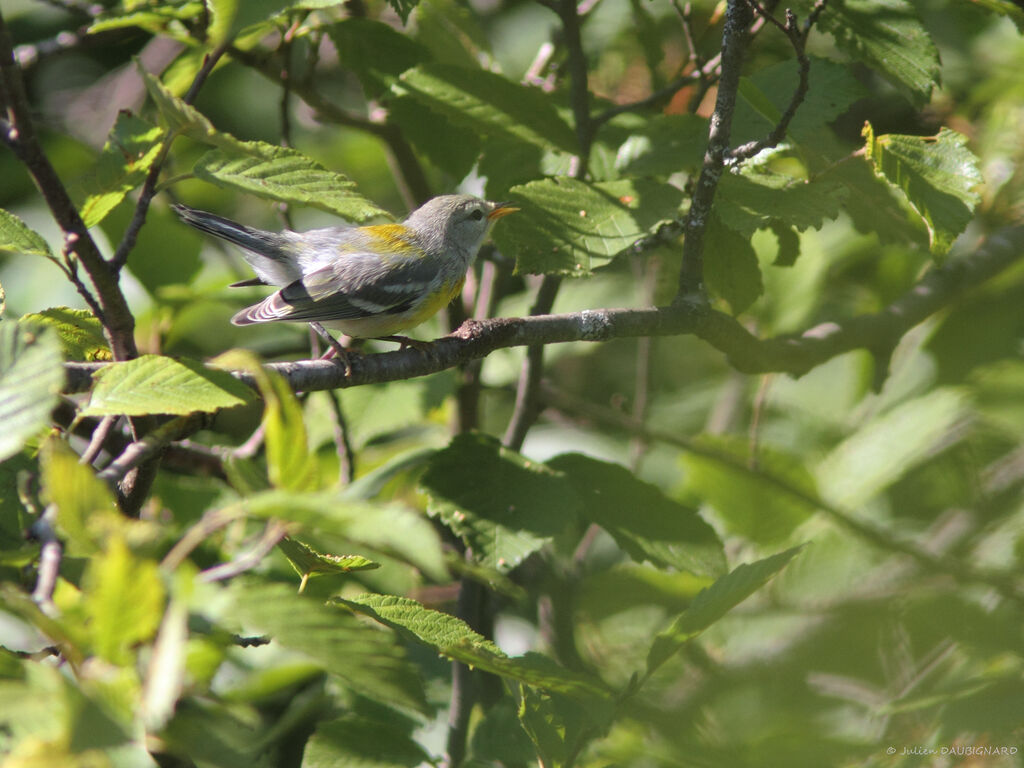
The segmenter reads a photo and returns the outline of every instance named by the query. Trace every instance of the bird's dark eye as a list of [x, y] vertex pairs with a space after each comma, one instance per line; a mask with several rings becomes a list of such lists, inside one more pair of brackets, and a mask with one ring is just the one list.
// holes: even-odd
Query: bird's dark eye
[[476, 221], [480, 221], [484, 216], [483, 210], [478, 209], [474, 209], [470, 215], [470, 219], [471, 218]]

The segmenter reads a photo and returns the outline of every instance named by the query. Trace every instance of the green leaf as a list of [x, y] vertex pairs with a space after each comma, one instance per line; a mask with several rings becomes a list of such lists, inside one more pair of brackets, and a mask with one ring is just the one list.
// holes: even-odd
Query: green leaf
[[301, 768], [334, 768], [340, 766], [351, 766], [355, 768], [413, 768], [417, 766], [430, 764], [430, 757], [406, 732], [392, 723], [373, 720], [353, 714], [348, 714], [333, 720], [320, 722], [306, 744], [303, 754]]
[[443, 115], [425, 106], [411, 96], [396, 96], [388, 102], [389, 120], [401, 128], [404, 135], [425, 158], [455, 179], [462, 179], [467, 175], [480, 155], [481, 139], [474, 131], [451, 122]]
[[380, 21], [364, 18], [347, 18], [331, 25], [326, 29], [338, 53], [339, 61], [344, 68], [353, 71], [359, 79], [368, 98], [378, 98], [400, 74], [429, 60], [429, 55], [425, 48], [405, 34]]
[[206, 0], [210, 9], [211, 20], [207, 32], [209, 45], [215, 46], [235, 37], [241, 33], [248, 34], [253, 31], [248, 27], [266, 20], [291, 4], [288, 0]]
[[726, 562], [722, 545], [713, 529], [698, 516], [695, 510], [684, 506], [667, 497], [656, 487], [642, 481], [622, 466], [590, 458], [581, 454], [563, 454], [547, 462], [548, 466], [565, 474], [582, 500], [582, 518], [603, 527], [633, 559], [640, 561], [647, 559], [657, 566], [681, 569], [702, 576], [718, 576], [726, 571]]
[[45, 441], [40, 452], [40, 464], [42, 472], [42, 490], [45, 498], [56, 507], [57, 523], [67, 542], [67, 553], [72, 556], [91, 556], [102, 548], [109, 533], [117, 529], [124, 520], [118, 511], [115, 500], [108, 486], [96, 477], [91, 468], [79, 463], [77, 455], [61, 440], [50, 438]]
[[636, 131], [619, 147], [616, 157], [615, 166], [621, 173], [636, 176], [666, 177], [682, 170], [699, 168], [703, 160], [704, 151], [708, 136], [708, 120], [691, 114], [655, 115]]
[[21, 219], [8, 211], [0, 208], [0, 252], [7, 252], [42, 256], [57, 261], [46, 241], [37, 233], [24, 224]]
[[857, 508], [878, 494], [927, 457], [938, 445], [942, 445], [950, 432], [967, 414], [967, 404], [962, 392], [952, 388], [936, 390], [901, 404], [869, 421], [833, 449], [819, 464], [816, 475], [822, 495], [833, 504], [849, 508]]
[[252, 402], [254, 396], [251, 390], [225, 371], [207, 367], [198, 360], [177, 359], [156, 355], [144, 355], [134, 360], [109, 365], [94, 373], [94, 385], [88, 406], [83, 410], [83, 415], [123, 415], [172, 414], [181, 415], [196, 412], [211, 412]]
[[97, 225], [134, 189], [143, 183], [150, 169], [160, 154], [165, 130], [123, 110], [118, 116], [100, 155], [86, 175], [77, 180], [73, 188], [73, 198], [81, 200], [80, 213], [86, 226], [91, 228]]
[[800, 551], [801, 547], [796, 547], [758, 561], [741, 565], [700, 592], [688, 609], [678, 616], [671, 626], [657, 635], [648, 654], [647, 673], [651, 674], [689, 641], [701, 633], [732, 609], [759, 589]]
[[778, 174], [754, 171], [742, 174], [724, 174], [720, 180], [715, 211], [721, 222], [748, 239], [756, 229], [770, 227], [774, 221], [782, 221], [800, 231], [810, 228], [820, 229], [826, 220], [835, 220], [839, 215], [849, 191], [835, 180], [805, 182]]
[[358, 570], [372, 570], [380, 567], [380, 563], [375, 562], [359, 555], [332, 555], [319, 552], [310, 546], [290, 537], [286, 537], [276, 545], [284, 554], [298, 574], [303, 577], [346, 573]]
[[178, 6], [151, 6], [145, 9], [117, 15], [115, 10], [112, 14], [102, 14], [91, 23], [88, 30], [90, 34], [116, 29], [135, 27], [148, 31], [154, 34], [159, 34], [165, 31], [169, 22], [194, 18], [204, 11], [204, 6], [203, 2], [186, 2]]
[[300, 653], [317, 663], [348, 688], [373, 700], [422, 710], [426, 706], [422, 684], [417, 672], [391, 634], [362, 623], [352, 615], [325, 606], [317, 600], [298, 594], [284, 585], [237, 581], [228, 589], [229, 605], [227, 613], [242, 625], [244, 634], [268, 634], [281, 646]]
[[763, 292], [763, 283], [758, 260], [749, 240], [724, 224], [717, 215], [712, 214], [704, 238], [704, 276], [710, 288], [719, 296], [728, 302], [734, 315], [742, 314]]
[[388, 3], [398, 15], [401, 19], [403, 24], [408, 23], [408, 18], [413, 9], [419, 4], [419, 0], [388, 0]]
[[151, 638], [159, 625], [163, 612], [164, 590], [156, 562], [135, 557], [120, 537], [113, 537], [103, 554], [90, 559], [84, 578], [83, 591], [84, 606], [89, 620], [88, 628], [95, 653], [114, 664], [125, 665], [135, 662], [130, 646]]
[[814, 480], [801, 461], [776, 449], [759, 444], [756, 457], [751, 458], [748, 441], [739, 437], [722, 435], [702, 435], [695, 441], [696, 451], [686, 453], [682, 459], [685, 467], [687, 488], [712, 506], [729, 531], [762, 545], [780, 542], [786, 538], [815, 511], [815, 507], [781, 488], [782, 483], [812, 498], [817, 496]]
[[426, 64], [404, 72], [396, 89], [400, 93], [407, 92], [425, 105], [440, 113], [454, 123], [489, 137], [525, 142], [546, 149], [559, 149], [571, 153], [576, 151], [576, 139], [571, 127], [561, 119], [548, 96], [538, 89], [526, 87], [499, 75], [484, 71], [439, 64]]
[[923, 220], [929, 231], [931, 252], [939, 256], [946, 254], [954, 240], [962, 233], [972, 218], [974, 209], [980, 198], [975, 188], [982, 183], [977, 157], [966, 147], [967, 137], [944, 127], [936, 137], [924, 137], [890, 134], [876, 137], [870, 125], [866, 125], [864, 131], [867, 155], [877, 175], [902, 190], [910, 204]]
[[522, 209], [495, 229], [494, 240], [505, 253], [517, 255], [517, 272], [575, 275], [587, 275], [593, 269], [606, 263], [650, 231], [660, 222], [677, 216], [684, 193], [671, 185], [643, 179], [606, 182], [594, 184], [566, 178], [537, 180], [511, 189], [510, 198]]
[[61, 342], [63, 355], [66, 360], [85, 361], [110, 361], [112, 357], [101, 323], [90, 311], [65, 307], [55, 307], [22, 316], [19, 322], [27, 322], [40, 326], [52, 327], [56, 332]]
[[254, 373], [257, 385], [265, 404], [263, 418], [268, 476], [272, 486], [283, 490], [298, 491], [313, 490], [317, 484], [315, 463], [311, 461], [302, 405], [283, 377], [277, 373], [263, 368], [254, 362], [247, 367]]
[[[938, 85], [940, 70], [939, 54], [935, 44], [922, 24], [914, 5], [906, 0], [835, 0], [819, 18], [818, 26], [833, 36], [838, 47], [852, 57], [864, 63], [880, 73], [907, 96], [917, 108], [925, 106], [931, 97], [932, 89]], [[800, 3], [804, 15], [811, 9], [810, 0]]]
[[477, 434], [463, 434], [455, 437], [449, 446], [432, 457], [420, 482], [430, 496], [430, 512], [438, 517], [456, 534], [464, 538], [476, 558], [490, 567], [505, 573], [569, 527], [576, 524], [581, 502], [569, 482], [559, 473], [503, 447], [493, 437]]
[[38, 434], [49, 424], [51, 410], [56, 406], [65, 381], [64, 369], [57, 334], [49, 329], [37, 329], [10, 321], [0, 323], [0, 424], [4, 425], [0, 433], [0, 462], [20, 451], [25, 442]]
[[607, 699], [608, 691], [599, 681], [565, 669], [541, 654], [531, 653], [517, 657], [509, 657], [493, 643], [471, 629], [464, 621], [449, 614], [426, 608], [414, 600], [398, 596], [367, 594], [351, 600], [336, 598], [332, 602], [368, 616], [433, 648], [446, 657], [485, 671], [549, 691], [584, 699], [593, 698], [596, 705]]
[[267, 145], [260, 149], [260, 156], [242, 155], [213, 150], [202, 156], [192, 169], [196, 177], [221, 187], [249, 193], [264, 198], [294, 204], [305, 204], [350, 220], [360, 222], [379, 216], [391, 217], [388, 213], [354, 191], [356, 184], [342, 174], [330, 171], [297, 150]]

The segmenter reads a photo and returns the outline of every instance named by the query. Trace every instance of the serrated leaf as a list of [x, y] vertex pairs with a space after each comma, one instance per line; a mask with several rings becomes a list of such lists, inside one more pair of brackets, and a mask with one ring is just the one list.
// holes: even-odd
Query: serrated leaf
[[947, 252], [955, 239], [964, 231], [980, 198], [975, 189], [982, 181], [977, 158], [967, 147], [967, 137], [944, 127], [936, 137], [922, 137], [892, 134], [875, 137], [870, 124], [866, 124], [863, 133], [865, 137], [867, 156], [873, 164], [876, 174], [904, 192], [909, 203], [922, 218], [929, 231], [931, 253], [941, 256]]
[[430, 512], [439, 517], [455, 534], [464, 538], [476, 558], [488, 566], [505, 573], [576, 522], [581, 504], [570, 483], [559, 473], [503, 447], [491, 437], [478, 434], [463, 434], [455, 437], [449, 446], [432, 457], [420, 482], [431, 498]]
[[86, 226], [91, 228], [97, 225], [134, 189], [142, 184], [154, 162], [160, 154], [165, 130], [125, 111], [120, 112], [100, 155], [85, 176], [77, 180], [73, 188], [74, 199], [81, 200], [79, 208], [81, 216]]
[[796, 547], [758, 561], [741, 565], [700, 592], [688, 609], [678, 616], [671, 626], [657, 635], [648, 654], [647, 665], [648, 674], [652, 673], [690, 640], [697, 636], [760, 588], [779, 571], [800, 551], [801, 547]]
[[685, 467], [687, 488], [709, 503], [724, 523], [728, 531], [762, 545], [779, 542], [787, 537], [815, 511], [815, 507], [780, 488], [780, 482], [812, 498], [816, 496], [815, 483], [810, 473], [801, 461], [776, 449], [760, 445], [756, 457], [751, 459], [748, 441], [737, 437], [702, 435], [694, 443], [699, 450], [686, 453], [682, 460]]
[[391, 217], [388, 213], [356, 192], [354, 182], [342, 174], [330, 171], [309, 157], [295, 150], [267, 145], [261, 152], [261, 156], [227, 154], [220, 150], [212, 150], [201, 157], [192, 169], [196, 177], [221, 187], [249, 193], [264, 198], [295, 204], [305, 204], [359, 223], [378, 216]]
[[248, 403], [254, 399], [253, 392], [225, 371], [208, 368], [198, 361], [153, 355], [143, 355], [137, 359], [104, 367], [94, 374], [95, 381], [88, 406], [83, 410], [83, 415], [118, 415], [185, 414], [196, 412], [211, 412]]
[[89, 618], [88, 628], [96, 654], [115, 664], [130, 664], [133, 660], [130, 646], [153, 637], [163, 614], [164, 588], [155, 562], [135, 557], [120, 537], [114, 537], [103, 554], [92, 558], [83, 578], [83, 596], [86, 613]]
[[426, 64], [404, 72], [397, 87], [399, 93], [406, 92], [455, 123], [489, 137], [524, 142], [546, 149], [559, 149], [571, 153], [576, 151], [576, 139], [571, 127], [561, 119], [548, 96], [538, 89], [526, 87], [494, 73], [440, 64]]
[[7, 252], [43, 256], [52, 260], [57, 261], [46, 241], [37, 233], [26, 225], [20, 218], [6, 210], [0, 208], [0, 252]]
[[[820, 15], [818, 25], [820, 29], [832, 35], [838, 47], [853, 58], [876, 70], [909, 97], [917, 108], [923, 107], [930, 100], [932, 89], [939, 84], [940, 65], [938, 50], [922, 23], [914, 5], [906, 0], [838, 0], [830, 2], [826, 12]], [[811, 1], [800, 2], [802, 14], [806, 14], [811, 8]]]
[[729, 303], [733, 314], [737, 315], [746, 310], [763, 292], [763, 283], [758, 260], [749, 240], [721, 222], [717, 215], [712, 214], [704, 236], [704, 277], [712, 291]]
[[393, 636], [362, 623], [353, 616], [326, 606], [316, 600], [300, 595], [285, 585], [239, 581], [229, 588], [230, 604], [227, 613], [241, 624], [246, 633], [268, 634], [283, 647], [299, 652], [320, 665], [347, 687], [373, 700], [424, 710], [425, 698], [419, 674]]
[[403, 24], [408, 23], [408, 18], [413, 9], [419, 4], [419, 0], [387, 0], [389, 4], [401, 19]]
[[833, 449], [819, 464], [816, 474], [822, 495], [833, 504], [848, 508], [857, 508], [875, 496], [928, 456], [967, 414], [965, 397], [958, 389], [935, 389], [924, 396], [909, 400], [867, 422]]
[[517, 272], [581, 276], [606, 263], [652, 229], [660, 221], [676, 218], [684, 193], [671, 185], [645, 179], [590, 183], [562, 177], [537, 181], [512, 188], [509, 196], [522, 210], [495, 229], [494, 240], [505, 253], [517, 255]]
[[350, 600], [335, 598], [333, 602], [369, 616], [383, 624], [398, 630], [433, 648], [446, 657], [485, 671], [549, 691], [586, 699], [606, 700], [609, 692], [598, 681], [562, 668], [549, 658], [533, 652], [520, 657], [509, 657], [493, 643], [471, 629], [464, 621], [449, 614], [426, 608], [415, 600], [397, 596], [369, 594]]
[[59, 341], [56, 333], [49, 329], [37, 329], [10, 321], [0, 323], [0, 424], [4, 425], [0, 433], [0, 462], [19, 452], [26, 441], [35, 436], [49, 424], [50, 414], [57, 403], [65, 381], [65, 376]]
[[319, 552], [310, 546], [290, 537], [285, 537], [277, 545], [299, 575], [304, 577], [320, 575], [340, 574], [358, 570], [370, 570], [379, 568], [381, 564], [359, 555], [332, 555]]
[[51, 438], [44, 442], [40, 455], [41, 481], [43, 495], [56, 509], [57, 524], [66, 541], [67, 553], [72, 556], [91, 556], [101, 549], [107, 535], [123, 521], [109, 487], [95, 475], [91, 468], [79, 463], [78, 458], [63, 441]]
[[76, 361], [108, 361], [113, 358], [103, 332], [102, 324], [90, 311], [65, 307], [55, 307], [22, 316], [20, 321], [53, 328], [60, 339], [64, 359]]
[[780, 220], [800, 231], [810, 228], [820, 229], [827, 220], [835, 220], [849, 191], [836, 181], [830, 180], [807, 182], [772, 173], [751, 172], [742, 174], [725, 174], [721, 177], [718, 189], [715, 212], [720, 221], [747, 239], [755, 230], [771, 226], [773, 221]]
[[430, 757], [404, 730], [392, 723], [373, 720], [353, 714], [348, 714], [339, 718], [318, 723], [303, 751], [301, 768], [333, 768], [341, 766], [351, 766], [355, 768], [412, 768], [430, 764]]
[[548, 466], [565, 474], [582, 500], [582, 518], [603, 527], [633, 559], [640, 561], [647, 559], [658, 566], [678, 568], [702, 576], [717, 576], [725, 572], [726, 562], [722, 544], [712, 528], [699, 517], [695, 511], [667, 497], [656, 487], [640, 480], [624, 467], [578, 454], [563, 454], [547, 462]]
[[689, 114], [674, 115], [655, 115], [636, 131], [620, 146], [616, 155], [615, 166], [621, 173], [637, 176], [666, 177], [681, 170], [697, 168], [701, 165], [708, 136], [708, 120]]

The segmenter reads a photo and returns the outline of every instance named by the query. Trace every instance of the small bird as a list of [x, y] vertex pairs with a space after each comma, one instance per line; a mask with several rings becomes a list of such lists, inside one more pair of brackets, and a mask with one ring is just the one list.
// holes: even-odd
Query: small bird
[[327, 340], [350, 372], [346, 351], [324, 329], [324, 325], [352, 337], [391, 340], [406, 346], [416, 342], [395, 333], [417, 326], [447, 305], [462, 289], [467, 272], [495, 220], [519, 210], [510, 203], [485, 201], [470, 195], [446, 195], [433, 198], [411, 213], [403, 223], [350, 227], [331, 227], [301, 232], [270, 232], [249, 227], [212, 214], [179, 205], [172, 206], [185, 223], [238, 245], [259, 278], [234, 285], [269, 284], [281, 288], [262, 301], [235, 314], [230, 321], [236, 325], [281, 321], [308, 322]]

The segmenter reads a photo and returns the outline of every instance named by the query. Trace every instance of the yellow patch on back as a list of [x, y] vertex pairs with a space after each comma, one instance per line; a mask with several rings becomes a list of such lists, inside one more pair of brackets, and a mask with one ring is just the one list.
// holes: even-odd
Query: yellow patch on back
[[423, 250], [415, 243], [415, 234], [413, 230], [401, 224], [369, 225], [360, 229], [367, 235], [369, 245], [374, 252], [382, 255], [411, 256], [423, 255]]

